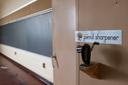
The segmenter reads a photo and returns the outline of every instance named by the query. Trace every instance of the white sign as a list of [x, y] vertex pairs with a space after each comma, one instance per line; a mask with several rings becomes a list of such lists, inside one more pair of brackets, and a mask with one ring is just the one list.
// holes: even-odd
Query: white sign
[[122, 31], [120, 30], [97, 30], [93, 31], [76, 31], [75, 34], [75, 41], [78, 42], [84, 42], [88, 43], [99, 42], [101, 44], [120, 44], [121, 46], [122, 42]]

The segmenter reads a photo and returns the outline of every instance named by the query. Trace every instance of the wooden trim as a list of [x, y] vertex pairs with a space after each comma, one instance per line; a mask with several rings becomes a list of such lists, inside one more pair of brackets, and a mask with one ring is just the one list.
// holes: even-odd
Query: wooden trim
[[43, 10], [29, 15], [16, 19], [2, 24], [0, 25], [4, 25], [12, 23], [23, 20], [29, 18], [43, 14], [48, 13], [52, 11], [52, 8], [48, 8], [50, 9]]

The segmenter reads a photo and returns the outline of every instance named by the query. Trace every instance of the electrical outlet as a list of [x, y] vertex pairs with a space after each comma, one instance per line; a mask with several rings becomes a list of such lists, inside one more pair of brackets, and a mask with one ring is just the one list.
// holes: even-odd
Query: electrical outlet
[[17, 52], [15, 50], [14, 54], [17, 55]]
[[42, 65], [43, 68], [46, 68], [46, 64], [44, 62]]

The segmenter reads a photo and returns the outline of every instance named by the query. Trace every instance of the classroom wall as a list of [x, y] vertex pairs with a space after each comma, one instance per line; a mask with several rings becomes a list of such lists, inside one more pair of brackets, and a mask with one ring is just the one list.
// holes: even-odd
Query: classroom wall
[[[51, 82], [53, 82], [53, 71], [51, 58], [50, 58], [51, 56], [48, 57], [44, 55], [33, 52], [28, 51], [23, 49], [18, 48], [14, 46], [7, 45], [3, 43], [1, 43], [0, 46], [0, 52], [9, 58], [20, 64], [25, 67], [34, 72], [38, 75], [46, 79]], [[29, 18], [36, 15], [36, 13], [39, 14], [49, 12], [51, 11], [51, 0], [39, 0], [35, 2], [30, 5], [27, 6], [22, 9], [19, 10], [5, 17], [0, 20], [0, 24], [3, 26], [17, 22], [21, 20]], [[7, 10], [8, 7], [12, 5], [15, 6], [15, 3], [11, 3], [9, 6], [2, 10]], [[42, 67], [44, 66], [45, 63], [46, 68]], [[14, 8], [15, 10], [15, 7]], [[42, 12], [39, 12], [40, 11]], [[6, 13], [5, 14], [6, 16]]]
[[[81, 71], [80, 72], [80, 85], [127, 85], [128, 81], [128, 67], [127, 69], [128, 63], [128, 56], [127, 58], [128, 52], [128, 37], [127, 39], [128, 33], [128, 11], [127, 12], [128, 5], [128, 1], [126, 0], [79, 0], [79, 26], [78, 30], [84, 31], [89, 30], [122, 30], [123, 34], [123, 41], [122, 45], [100, 45], [95, 47], [92, 53], [92, 59], [90, 59], [94, 62], [98, 62], [104, 64], [103, 69], [102, 67], [103, 73], [102, 71], [98, 74], [103, 74], [102, 77], [104, 78], [100, 79], [96, 79], [89, 76], [85, 73]], [[118, 3], [114, 2], [116, 1], [120, 1]]]

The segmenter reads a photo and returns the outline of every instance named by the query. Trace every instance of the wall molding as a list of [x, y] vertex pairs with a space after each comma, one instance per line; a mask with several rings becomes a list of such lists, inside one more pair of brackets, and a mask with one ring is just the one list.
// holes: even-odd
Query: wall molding
[[15, 20], [10, 21], [2, 24], [0, 25], [5, 25], [19, 21], [29, 18], [43, 14], [48, 13], [52, 11], [52, 8], [51, 8], [44, 10], [31, 14], [24, 17], [19, 18]]
[[38, 0], [33, 0], [25, 4], [14, 10], [13, 10], [6, 14], [0, 17], [0, 19], [4, 18], [12, 14], [13, 13], [14, 13], [19, 10], [33, 3], [37, 1]]

